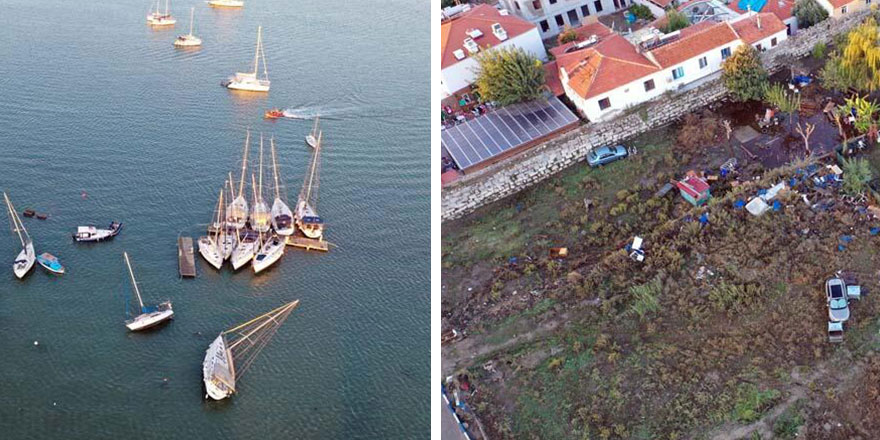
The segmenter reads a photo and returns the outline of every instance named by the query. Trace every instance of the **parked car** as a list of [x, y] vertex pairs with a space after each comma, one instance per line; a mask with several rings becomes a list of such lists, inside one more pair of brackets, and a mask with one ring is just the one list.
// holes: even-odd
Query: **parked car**
[[622, 145], [618, 145], [616, 146], [603, 146], [592, 150], [587, 156], [587, 162], [591, 167], [595, 167], [607, 164], [620, 159], [627, 157], [628, 153], [626, 148]]
[[848, 320], [850, 315], [848, 304], [848, 299], [846, 293], [846, 286], [843, 280], [839, 278], [831, 278], [826, 283], [826, 293], [829, 310], [829, 319], [833, 322], [844, 322]]

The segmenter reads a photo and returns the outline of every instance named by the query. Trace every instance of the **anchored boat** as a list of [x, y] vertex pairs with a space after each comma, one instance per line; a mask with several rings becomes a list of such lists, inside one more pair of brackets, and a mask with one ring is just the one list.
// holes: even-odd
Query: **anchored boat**
[[244, 3], [242, 0], [211, 0], [206, 3], [211, 7], [222, 8], [239, 8], [243, 7]]
[[320, 240], [323, 236], [324, 225], [323, 221], [318, 215], [316, 210], [317, 200], [319, 165], [319, 158], [322, 141], [322, 132], [319, 132], [310, 169], [306, 176], [304, 184], [298, 199], [296, 211], [296, 224], [300, 231], [307, 237]]
[[257, 274], [268, 268], [279, 260], [283, 255], [285, 247], [285, 241], [277, 235], [273, 234], [262, 244], [259, 251], [253, 260], [253, 264], [254, 273]]
[[154, 306], [145, 306], [132, 270], [127, 252], [124, 252], [124, 258], [130, 277], [135, 295], [138, 301], [139, 307], [139, 314], [132, 319], [126, 321], [125, 324], [130, 331], [138, 331], [153, 327], [161, 323], [173, 318], [173, 311], [171, 301], [166, 301]]
[[[226, 210], [226, 220], [227, 224], [237, 230], [244, 228], [248, 219], [248, 211], [249, 209], [247, 201], [244, 195], [244, 186], [247, 167], [247, 163], [249, 143], [249, 128], [246, 137], [242, 162], [242, 166], [239, 185], [237, 194], [233, 194], [234, 198]], [[232, 182], [232, 176], [230, 172], [229, 180]]]
[[60, 262], [58, 258], [53, 255], [45, 252], [36, 257], [37, 262], [48, 271], [55, 274], [64, 274], [65, 270], [64, 266]]
[[262, 187], [263, 167], [263, 138], [261, 133], [260, 140], [259, 169], [259, 178], [258, 182], [253, 182], [254, 178], [252, 173], [252, 181], [254, 188], [254, 206], [252, 216], [252, 226], [258, 233], [265, 233], [269, 231], [271, 224], [271, 215], [270, 210], [263, 197]]
[[206, 397], [216, 400], [222, 400], [236, 392], [237, 382], [249, 368], [258, 355], [288, 316], [300, 304], [298, 300], [285, 304], [267, 313], [221, 333], [208, 347], [203, 363], [203, 380], [206, 391]]
[[160, 0], [157, 0], [156, 5], [156, 10], [147, 15], [147, 23], [152, 26], [164, 26], [173, 25], [176, 23], [176, 19], [170, 14], [169, 9], [169, 0], [166, 0], [166, 5], [165, 12], [161, 13], [159, 9], [160, 5]]
[[258, 234], [256, 232], [249, 230], [245, 230], [236, 235], [236, 245], [232, 252], [230, 259], [234, 270], [237, 270], [246, 264], [252, 261], [260, 247], [259, 238]]
[[270, 139], [270, 144], [273, 166], [273, 172], [275, 184], [275, 194], [276, 196], [271, 209], [272, 225], [275, 232], [284, 237], [292, 235], [294, 231], [293, 224], [293, 214], [285, 201], [281, 199], [280, 190], [279, 177], [275, 146], [274, 137]]
[[191, 8], [191, 15], [190, 30], [189, 34], [183, 35], [177, 37], [173, 44], [176, 47], [196, 47], [202, 45], [202, 40], [199, 38], [193, 35], [193, 30], [194, 8]]
[[317, 145], [318, 141], [317, 139], [318, 135], [319, 115], [315, 115], [315, 123], [313, 128], [311, 132], [306, 136], [305, 140], [308, 145], [314, 149]]
[[[261, 25], [258, 29], [258, 38], [254, 61], [254, 71], [245, 73], [238, 72], [233, 76], [229, 78], [221, 84], [229, 89], [254, 92], [268, 92], [270, 88], [270, 83], [267, 70], [261, 35]], [[259, 61], [262, 57], [263, 65], [263, 77], [259, 79], [258, 75]]]
[[222, 239], [221, 234], [224, 235], [225, 226], [222, 221], [223, 199], [224, 190], [221, 188], [216, 215], [216, 219], [213, 226], [215, 232], [214, 236], [209, 235], [200, 237], [198, 243], [199, 252], [206, 261], [212, 266], [219, 270], [224, 260], [223, 252], [221, 248]]
[[123, 224], [119, 222], [111, 222], [108, 229], [100, 229], [93, 225], [85, 226], [79, 226], [76, 232], [72, 235], [74, 240], [78, 242], [97, 242], [113, 238], [121, 231]]
[[17, 278], [21, 279], [30, 271], [34, 264], [36, 259], [33, 243], [12, 204], [7, 194], [4, 191], [4, 197], [7, 207], [8, 215], [13, 232], [17, 234], [21, 244], [22, 249], [15, 259], [13, 265], [13, 271]]

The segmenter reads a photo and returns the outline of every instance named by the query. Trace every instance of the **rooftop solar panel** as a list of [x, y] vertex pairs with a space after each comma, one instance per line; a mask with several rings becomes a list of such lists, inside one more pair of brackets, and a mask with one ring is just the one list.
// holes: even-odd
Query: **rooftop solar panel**
[[578, 120], [577, 116], [556, 97], [551, 97], [507, 106], [452, 127], [444, 129], [441, 133], [441, 143], [461, 170], [465, 170], [506, 152], [562, 129]]

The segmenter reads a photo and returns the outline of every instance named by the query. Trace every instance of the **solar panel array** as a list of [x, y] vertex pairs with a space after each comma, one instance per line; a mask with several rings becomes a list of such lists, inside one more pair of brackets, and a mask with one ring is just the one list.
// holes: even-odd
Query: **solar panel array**
[[496, 109], [486, 114], [441, 131], [441, 143], [462, 171], [510, 150], [559, 130], [577, 121], [578, 117], [555, 96], [547, 100], [543, 99], [516, 104]]

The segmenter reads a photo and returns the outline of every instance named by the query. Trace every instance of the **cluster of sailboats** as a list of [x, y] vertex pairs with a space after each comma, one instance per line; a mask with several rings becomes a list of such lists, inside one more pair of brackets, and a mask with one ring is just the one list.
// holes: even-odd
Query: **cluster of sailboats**
[[[263, 180], [264, 156], [264, 136], [260, 135], [258, 172], [248, 175], [248, 164], [251, 133], [248, 128], [237, 189], [231, 173], [219, 192], [217, 206], [206, 236], [198, 238], [198, 249], [201, 256], [213, 267], [219, 270], [227, 259], [235, 271], [250, 263], [255, 273], [259, 273], [275, 264], [283, 255], [288, 238], [300, 234], [312, 240], [323, 240], [324, 223], [317, 211], [321, 134], [319, 132], [314, 152], [302, 189], [298, 198], [295, 211], [290, 208], [283, 194], [274, 138], [269, 139], [272, 171], [274, 186], [274, 198], [270, 208], [265, 195]], [[249, 201], [246, 186], [249, 179], [251, 186], [251, 196]]]

